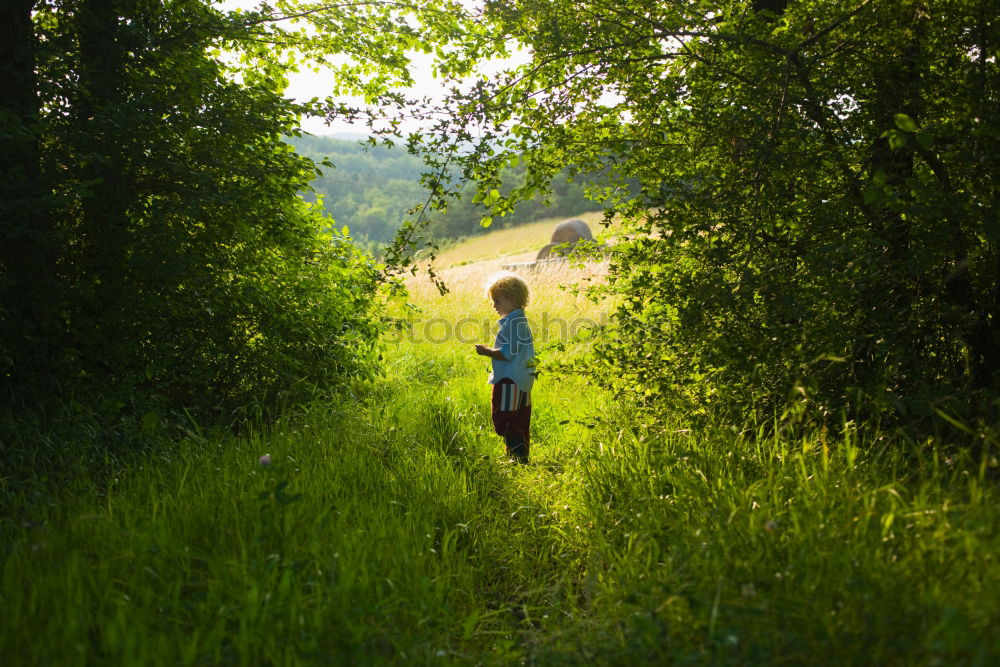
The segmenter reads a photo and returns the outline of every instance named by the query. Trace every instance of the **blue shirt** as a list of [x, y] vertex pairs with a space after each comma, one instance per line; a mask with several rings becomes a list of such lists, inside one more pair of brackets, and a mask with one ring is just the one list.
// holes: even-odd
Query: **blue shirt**
[[495, 384], [505, 377], [511, 379], [521, 392], [530, 392], [534, 381], [534, 351], [532, 334], [526, 318], [523, 309], [516, 309], [500, 319], [498, 323], [499, 327], [494, 347], [500, 350], [504, 360], [492, 359], [492, 372], [488, 382]]

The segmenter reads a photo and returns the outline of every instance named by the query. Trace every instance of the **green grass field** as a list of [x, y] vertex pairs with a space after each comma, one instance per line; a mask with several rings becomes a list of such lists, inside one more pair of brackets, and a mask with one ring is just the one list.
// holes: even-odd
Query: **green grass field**
[[5, 522], [0, 653], [4, 665], [734, 664], [989, 665], [1000, 659], [996, 451], [975, 460], [942, 446], [897, 442], [883, 435], [859, 442], [848, 425], [842, 438], [791, 440], [762, 436], [764, 429], [689, 428], [682, 414], [666, 427], [638, 424], [628, 405], [576, 374], [558, 376], [544, 372], [546, 362], [587, 354], [586, 340], [557, 353], [552, 344], [607, 315], [608, 308], [559, 288], [565, 283], [601, 281], [604, 266], [555, 266], [526, 274], [534, 292], [528, 311], [543, 355], [543, 373], [535, 386], [531, 466], [511, 464], [490, 425], [485, 361], [472, 352], [475, 342], [490, 343], [495, 314], [481, 291], [487, 275], [530, 254], [541, 226], [529, 242], [506, 230], [442, 254], [442, 275], [452, 291], [441, 297], [423, 277], [412, 280], [410, 324], [388, 340], [383, 377], [316, 400], [267, 430], [238, 436], [193, 435], [175, 447], [122, 470], [105, 486], [82, 479], [43, 500], [23, 498], [21, 513]]

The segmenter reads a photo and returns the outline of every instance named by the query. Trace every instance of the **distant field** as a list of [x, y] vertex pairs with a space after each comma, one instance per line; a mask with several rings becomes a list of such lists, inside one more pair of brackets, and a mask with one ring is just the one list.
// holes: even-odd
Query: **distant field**
[[[550, 241], [553, 229], [558, 223], [571, 218], [562, 217], [542, 220], [535, 223], [504, 229], [500, 229], [444, 248], [439, 254], [435, 264], [442, 268], [473, 262], [495, 259], [501, 259], [510, 262], [520, 262], [532, 260], [540, 249]], [[591, 212], [572, 217], [584, 220], [590, 227], [596, 239], [603, 230], [600, 224], [603, 216], [602, 212]]]
[[[586, 327], [607, 321], [609, 309], [606, 303], [594, 303], [582, 292], [582, 288], [600, 283], [606, 274], [608, 262], [547, 262], [531, 265], [539, 249], [549, 242], [553, 228], [566, 217], [508, 229], [498, 230], [456, 245], [443, 251], [434, 264], [449, 292], [441, 296], [424, 271], [408, 280], [409, 304], [419, 310], [410, 317], [412, 340], [417, 343], [427, 343], [439, 348], [449, 345], [476, 342], [492, 342], [497, 317], [484, 293], [488, 279], [506, 266], [514, 265], [514, 271], [523, 277], [531, 290], [531, 300], [526, 310], [538, 345], [568, 341]], [[578, 216], [590, 225], [596, 238], [600, 232], [600, 212]]]

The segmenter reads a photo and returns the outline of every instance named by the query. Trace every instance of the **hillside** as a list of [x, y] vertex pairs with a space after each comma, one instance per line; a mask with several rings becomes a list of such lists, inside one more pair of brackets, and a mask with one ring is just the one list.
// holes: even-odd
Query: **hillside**
[[554, 227], [565, 219], [578, 218], [586, 222], [595, 238], [604, 231], [601, 226], [602, 212], [589, 212], [565, 217], [557, 216], [547, 217], [534, 222], [507, 228], [490, 228], [471, 238], [466, 238], [443, 244], [437, 255], [436, 266], [443, 268], [487, 260], [500, 260], [504, 263], [526, 262], [532, 260], [540, 249], [549, 242]]
[[[420, 184], [420, 177], [427, 169], [419, 158], [409, 154], [402, 147], [368, 146], [356, 141], [306, 135], [290, 141], [298, 153], [320, 163], [327, 160], [332, 166], [319, 165], [322, 172], [312, 183], [313, 191], [302, 194], [307, 201], [322, 200], [325, 211], [334, 218], [338, 227], [346, 225], [355, 239], [373, 251], [390, 240], [407, 216], [406, 211], [426, 201], [427, 192]], [[586, 198], [583, 183], [568, 183], [563, 175], [552, 180], [553, 191], [547, 204], [538, 199], [519, 203], [512, 215], [495, 220], [494, 227], [512, 227], [554, 216], [569, 216], [581, 211], [598, 211], [601, 205]], [[482, 206], [472, 203], [472, 190], [466, 188], [462, 198], [451, 203], [447, 212], [434, 214], [429, 223], [428, 232], [438, 243], [485, 233], [479, 222], [487, 212]], [[512, 185], [524, 177], [522, 171], [510, 170], [508, 179]]]

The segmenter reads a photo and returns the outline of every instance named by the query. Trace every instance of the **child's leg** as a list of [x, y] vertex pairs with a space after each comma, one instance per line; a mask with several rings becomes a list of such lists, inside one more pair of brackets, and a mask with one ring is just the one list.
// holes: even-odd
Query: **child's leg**
[[505, 440], [507, 454], [519, 463], [526, 464], [529, 462], [529, 442], [519, 435], [508, 435]]
[[530, 426], [531, 406], [527, 394], [523, 394], [525, 400], [514, 412], [511, 419], [507, 437], [505, 438], [508, 454], [518, 462], [525, 464], [529, 463], [530, 440]]
[[494, 427], [497, 434], [504, 438], [507, 454], [520, 463], [528, 463], [530, 444], [530, 419], [531, 407], [529, 394], [518, 390], [516, 384], [506, 378], [493, 385], [492, 408], [492, 415]]

